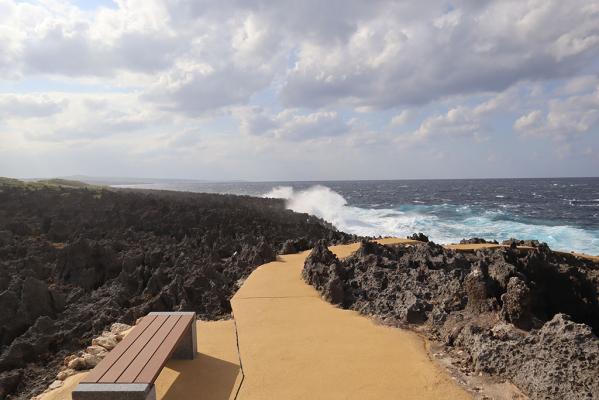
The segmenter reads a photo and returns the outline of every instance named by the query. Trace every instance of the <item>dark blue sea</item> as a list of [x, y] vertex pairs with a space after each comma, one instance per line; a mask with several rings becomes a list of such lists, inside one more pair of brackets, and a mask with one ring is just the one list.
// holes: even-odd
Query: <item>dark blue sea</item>
[[283, 198], [287, 200], [287, 208], [316, 215], [332, 223], [340, 230], [363, 235], [387, 235], [403, 237], [414, 232], [423, 232], [437, 243], [455, 243], [463, 238], [480, 237], [499, 241], [513, 237], [521, 239], [536, 239], [546, 242], [555, 249], [599, 255], [599, 178], [431, 180], [357, 181], [300, 182], [209, 182], [174, 180], [159, 180], [149, 183], [116, 186], [199, 192], [224, 193]]

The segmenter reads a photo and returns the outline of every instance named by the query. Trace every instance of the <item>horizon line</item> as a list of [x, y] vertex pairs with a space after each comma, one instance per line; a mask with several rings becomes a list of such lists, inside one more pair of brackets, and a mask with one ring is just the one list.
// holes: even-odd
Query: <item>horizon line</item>
[[[202, 183], [289, 183], [295, 182], [298, 183], [321, 182], [375, 182], [404, 181], [437, 181], [460, 180], [538, 180], [561, 179], [594, 179], [599, 178], [599, 176], [557, 176], [535, 177], [474, 177], [452, 178], [397, 178], [377, 179], [373, 178], [363, 179], [296, 179], [268, 179], [262, 180], [240, 179], [217, 179], [195, 178], [134, 177], [132, 176], [102, 176], [77, 174], [71, 175], [44, 177], [6, 177], [9, 178], [30, 181], [52, 179], [76, 179], [113, 180], [135, 180], [158, 181], [188, 181]], [[139, 182], [139, 184], [149, 184], [153, 182]]]

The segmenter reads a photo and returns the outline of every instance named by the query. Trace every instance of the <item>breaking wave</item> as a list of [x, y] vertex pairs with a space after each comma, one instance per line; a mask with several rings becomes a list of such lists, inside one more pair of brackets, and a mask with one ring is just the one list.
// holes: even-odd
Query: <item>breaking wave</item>
[[302, 212], [317, 216], [331, 223], [341, 230], [350, 233], [369, 236], [389, 236], [404, 237], [415, 232], [422, 232], [438, 243], [455, 243], [464, 238], [479, 237], [501, 241], [513, 237], [521, 239], [535, 239], [548, 243], [550, 247], [558, 250], [582, 252], [592, 254], [599, 254], [599, 231], [587, 230], [570, 226], [555, 226], [536, 224], [513, 220], [507, 208], [496, 210], [476, 210], [469, 206], [445, 204], [433, 205], [416, 204], [404, 205], [394, 208], [362, 208], [349, 205], [346, 199], [338, 193], [325, 186], [317, 185], [304, 190], [295, 190], [289, 186], [277, 186], [262, 196], [264, 197], [285, 199], [287, 208], [297, 212]]

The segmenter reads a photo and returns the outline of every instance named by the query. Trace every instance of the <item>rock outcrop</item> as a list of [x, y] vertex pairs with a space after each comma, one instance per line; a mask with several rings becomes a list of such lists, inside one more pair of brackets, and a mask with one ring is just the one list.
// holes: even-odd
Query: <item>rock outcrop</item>
[[454, 350], [465, 367], [473, 373], [484, 372], [511, 380], [533, 399], [599, 399], [599, 283], [599, 265], [589, 260], [552, 251], [545, 245], [539, 245], [531, 250], [516, 250], [511, 248], [485, 249], [472, 253], [448, 250], [431, 242], [408, 246], [386, 246], [364, 241], [359, 250], [348, 258], [340, 260], [321, 242], [312, 252], [305, 262], [303, 278], [311, 284], [328, 300], [345, 308], [357, 310], [393, 325], [411, 327]]
[[464, 239], [460, 240], [460, 244], [498, 244], [497, 240], [493, 240], [489, 241], [485, 239], [476, 237], [472, 237], [474, 238]]
[[281, 249], [280, 254], [284, 255], [287, 254], [291, 254], [307, 250], [311, 248], [311, 243], [308, 239], [304, 238], [300, 238], [298, 239], [292, 239], [285, 241]]
[[537, 240], [521, 240], [513, 238], [512, 238], [505, 240], [501, 243], [504, 245], [511, 246], [520, 246], [533, 247], [537, 247], [541, 245], [541, 243]]
[[421, 233], [415, 233], [409, 236], [407, 236], [407, 239], [419, 241], [424, 242], [429, 242], [429, 240], [428, 236], [427, 236], [420, 232]]

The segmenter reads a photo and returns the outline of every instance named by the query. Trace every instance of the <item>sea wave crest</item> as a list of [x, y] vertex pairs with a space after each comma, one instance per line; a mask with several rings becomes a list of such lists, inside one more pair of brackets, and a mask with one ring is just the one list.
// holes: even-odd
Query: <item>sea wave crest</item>
[[365, 208], [350, 206], [344, 197], [326, 186], [319, 185], [303, 190], [295, 190], [289, 186], [277, 186], [262, 196], [285, 199], [287, 208], [297, 212], [307, 213], [324, 219], [343, 231], [359, 235], [372, 236], [389, 236], [404, 237], [415, 232], [423, 232], [437, 243], [455, 243], [464, 238], [477, 237], [500, 241], [513, 237], [524, 239], [535, 239], [548, 243], [550, 247], [561, 250], [582, 252], [592, 254], [599, 254], [599, 231], [592, 231], [570, 226], [554, 226], [535, 224], [513, 220], [507, 210], [474, 210], [471, 206], [445, 204], [433, 205], [407, 205], [396, 209], [386, 208]]

